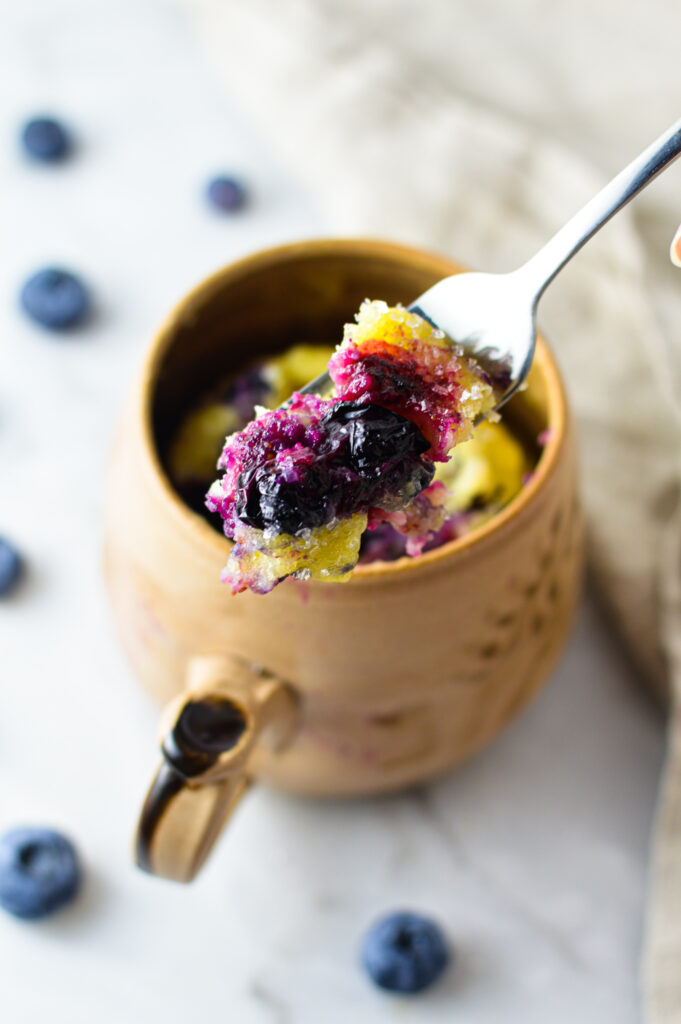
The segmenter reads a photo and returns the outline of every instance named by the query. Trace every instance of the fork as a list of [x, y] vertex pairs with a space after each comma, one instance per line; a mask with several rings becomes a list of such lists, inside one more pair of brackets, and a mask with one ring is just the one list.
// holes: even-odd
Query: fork
[[[462, 349], [462, 355], [473, 357], [489, 375], [495, 394], [497, 408], [504, 404], [522, 385], [530, 369], [536, 344], [536, 312], [538, 303], [545, 289], [563, 267], [602, 226], [681, 154], [681, 118], [643, 151], [585, 205], [527, 262], [512, 272], [494, 274], [473, 272], [461, 273], [442, 279], [411, 303], [408, 308], [441, 330]], [[306, 394], [326, 394], [333, 384], [327, 371], [299, 390]]]

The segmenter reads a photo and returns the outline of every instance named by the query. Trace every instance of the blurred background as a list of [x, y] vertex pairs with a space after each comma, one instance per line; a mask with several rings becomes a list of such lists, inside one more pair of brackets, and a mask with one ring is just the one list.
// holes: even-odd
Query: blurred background
[[[652, 664], [654, 596], [641, 584], [651, 623], [628, 649], [619, 638], [629, 630], [628, 599], [612, 573], [623, 532], [653, 575], [655, 534], [632, 537], [631, 524], [591, 523], [607, 613], [587, 594], [568, 652], [546, 690], [491, 749], [449, 778], [397, 798], [337, 804], [306, 801], [259, 790], [243, 804], [238, 821], [194, 886], [182, 888], [145, 877], [132, 867], [128, 848], [138, 805], [154, 763], [157, 711], [135, 682], [113, 634], [101, 573], [103, 481], [116, 418], [152, 334], [174, 303], [206, 274], [242, 255], [278, 242], [331, 234], [375, 235], [435, 249], [484, 269], [510, 269], [681, 113], [677, 55], [681, 10], [670, 0], [641, 4], [436, 0], [117, 0], [0, 0], [0, 533], [12, 539], [27, 563], [21, 587], [0, 606], [0, 830], [29, 820], [62, 827], [80, 847], [88, 876], [81, 900], [60, 917], [35, 927], [0, 918], [3, 1020], [33, 1024], [48, 1014], [70, 1022], [149, 1018], [175, 1022], [237, 1013], [242, 1024], [411, 1021], [633, 1024], [642, 1018], [639, 974], [651, 828], [664, 749], [664, 719], [634, 666]], [[607, 359], [592, 365], [618, 382], [618, 336], [632, 335], [626, 351], [649, 352], [648, 400], [657, 408], [675, 394], [681, 282], [666, 253], [681, 214], [681, 165], [655, 184], [556, 283], [541, 320], [563, 363], [581, 424], [593, 413], [579, 385], [592, 364], [570, 339], [607, 340]], [[420, 1001], [398, 1006], [372, 990], [356, 965], [358, 937], [377, 913], [405, 905], [420, 907], [443, 922], [458, 954], [448, 979]], [[72, 268], [92, 289], [93, 316], [72, 335], [53, 339], [24, 316], [16, 297], [29, 274], [52, 263]], [[37, 114], [52, 114], [67, 124], [74, 140], [70, 159], [50, 167], [29, 162], [18, 143], [22, 124]], [[205, 185], [220, 172], [239, 178], [249, 194], [243, 209], [225, 216], [205, 203]], [[601, 507], [590, 487], [597, 472], [585, 451], [588, 509]], [[625, 473], [612, 487], [638, 487]]]

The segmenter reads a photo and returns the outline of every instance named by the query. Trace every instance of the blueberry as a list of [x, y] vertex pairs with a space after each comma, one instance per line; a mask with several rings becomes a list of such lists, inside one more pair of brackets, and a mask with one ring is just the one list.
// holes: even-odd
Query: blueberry
[[361, 950], [361, 962], [374, 983], [385, 990], [406, 994], [418, 992], [430, 986], [440, 975], [448, 964], [450, 956], [446, 942], [440, 928], [432, 921], [418, 914], [409, 912], [397, 912], [384, 917], [373, 925], [365, 936]]
[[247, 194], [245, 186], [237, 179], [225, 176], [217, 176], [209, 182], [206, 191], [207, 198], [211, 205], [221, 210], [230, 212], [238, 210], [245, 205]]
[[0, 837], [0, 907], [17, 917], [27, 919], [36, 919], [48, 916], [70, 902], [77, 894], [81, 881], [81, 869], [73, 846], [64, 836], [50, 829], [38, 827], [22, 827], [11, 830]]
[[331, 478], [325, 464], [321, 462], [307, 468], [301, 473], [288, 480], [282, 471], [273, 470], [268, 466], [260, 467], [253, 472], [244, 474], [240, 478], [236, 504], [237, 514], [242, 521], [258, 529], [273, 528], [279, 532], [294, 534], [301, 529], [313, 529], [332, 519], [334, 514]]
[[51, 267], [41, 270], [32, 275], [23, 285], [20, 295], [20, 302], [25, 312], [34, 320], [45, 327], [54, 330], [61, 330], [74, 326], [85, 318], [90, 309], [90, 297], [87, 288], [76, 276], [63, 269]]
[[271, 382], [264, 375], [261, 366], [253, 367], [236, 377], [222, 394], [221, 400], [226, 404], [233, 406], [240, 418], [246, 423], [253, 419], [255, 406], [267, 404], [267, 400], [273, 389]]
[[71, 149], [71, 140], [67, 130], [60, 122], [48, 117], [38, 117], [30, 120], [24, 125], [21, 135], [22, 144], [27, 154], [37, 160], [45, 162], [56, 162], [65, 157]]
[[294, 417], [292, 421], [275, 412], [259, 419], [250, 434], [246, 431], [233, 507], [236, 519], [259, 530], [271, 529], [275, 534], [296, 534], [373, 507], [389, 510], [400, 507], [430, 483], [434, 474], [434, 464], [423, 456], [430, 446], [415, 424], [397, 413], [370, 403], [339, 402], [323, 414], [314, 425], [307, 428]]
[[4, 538], [0, 537], [0, 597], [9, 592], [18, 580], [22, 570], [22, 561], [20, 556], [14, 547]]
[[349, 439], [351, 461], [358, 471], [381, 467], [383, 463], [394, 462], [411, 454], [423, 454], [430, 446], [414, 423], [395, 412], [371, 403], [349, 402], [340, 402], [321, 420], [324, 425], [338, 424], [344, 426]]

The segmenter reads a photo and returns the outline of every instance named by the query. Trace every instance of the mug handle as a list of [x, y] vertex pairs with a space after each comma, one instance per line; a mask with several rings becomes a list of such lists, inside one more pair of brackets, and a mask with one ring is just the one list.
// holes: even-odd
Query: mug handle
[[162, 718], [161, 752], [163, 756], [144, 801], [135, 836], [135, 859], [138, 866], [153, 875], [185, 883], [191, 881], [201, 868], [236, 805], [250, 785], [252, 756], [259, 743], [280, 751], [292, 738], [297, 718], [294, 692], [282, 681], [235, 658], [195, 658], [189, 664], [188, 689], [166, 708]]

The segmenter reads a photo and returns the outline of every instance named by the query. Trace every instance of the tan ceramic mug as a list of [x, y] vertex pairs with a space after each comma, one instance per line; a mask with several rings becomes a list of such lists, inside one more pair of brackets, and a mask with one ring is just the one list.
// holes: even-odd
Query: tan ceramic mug
[[310, 241], [260, 253], [217, 272], [180, 303], [159, 331], [125, 411], [113, 455], [107, 499], [106, 556], [110, 597], [125, 649], [144, 686], [161, 702], [170, 702], [162, 720], [162, 760], [143, 807], [137, 837], [137, 863], [157, 875], [188, 882], [198, 871], [228, 815], [252, 779], [303, 794], [335, 796], [376, 793], [416, 783], [446, 770], [485, 745], [543, 684], [566, 639], [578, 595], [582, 558], [582, 524], [576, 497], [575, 444], [560, 377], [548, 348], [540, 338], [527, 389], [508, 404], [504, 418], [531, 448], [544, 435], [536, 468], [520, 494], [487, 525], [418, 558], [361, 566], [346, 584], [286, 581], [268, 595], [232, 594], [219, 580], [230, 546], [220, 532], [186, 506], [172, 488], [159, 455], [190, 403], [228, 370], [301, 341], [335, 342], [365, 296], [406, 303], [458, 267], [442, 258], [378, 241]]

